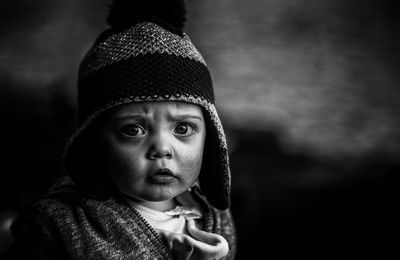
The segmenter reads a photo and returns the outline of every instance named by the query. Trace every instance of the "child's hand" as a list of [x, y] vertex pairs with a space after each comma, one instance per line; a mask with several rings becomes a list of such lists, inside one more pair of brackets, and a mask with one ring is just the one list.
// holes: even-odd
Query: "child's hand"
[[203, 258], [198, 259], [220, 259], [224, 257], [228, 254], [229, 248], [228, 244], [224, 237], [220, 235], [203, 231], [196, 228], [195, 223], [193, 219], [187, 221], [188, 227], [189, 232], [195, 240], [197, 247], [194, 248], [200, 250], [200, 254]]
[[201, 260], [220, 259], [227, 255], [229, 248], [227, 241], [221, 236], [217, 234], [207, 232], [196, 229], [195, 225], [194, 220], [188, 220], [188, 231], [193, 237], [183, 234], [168, 232], [169, 231], [160, 230], [161, 235], [166, 239], [167, 243], [173, 254], [177, 259], [197, 259]]

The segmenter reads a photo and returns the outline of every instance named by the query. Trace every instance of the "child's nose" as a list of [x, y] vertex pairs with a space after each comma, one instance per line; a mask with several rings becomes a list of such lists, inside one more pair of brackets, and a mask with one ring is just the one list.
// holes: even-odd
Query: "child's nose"
[[173, 154], [173, 152], [172, 148], [168, 139], [169, 138], [162, 134], [156, 134], [158, 135], [154, 135], [151, 141], [150, 149], [149, 149], [148, 153], [148, 157], [149, 159], [153, 159], [168, 158], [168, 159], [172, 158]]

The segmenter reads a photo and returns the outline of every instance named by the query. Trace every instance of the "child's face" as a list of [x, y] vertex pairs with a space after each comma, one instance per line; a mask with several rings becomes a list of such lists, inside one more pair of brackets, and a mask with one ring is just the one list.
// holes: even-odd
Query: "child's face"
[[106, 159], [108, 171], [116, 187], [125, 194], [140, 202], [153, 202], [168, 201], [187, 190], [197, 180], [201, 167], [206, 131], [202, 110], [198, 105], [176, 102], [145, 102], [121, 106], [107, 119], [103, 129], [103, 135], [105, 143]]

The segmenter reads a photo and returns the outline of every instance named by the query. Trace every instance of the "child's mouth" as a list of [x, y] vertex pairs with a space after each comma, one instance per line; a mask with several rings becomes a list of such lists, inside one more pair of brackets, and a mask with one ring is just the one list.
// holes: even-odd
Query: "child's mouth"
[[175, 175], [173, 174], [171, 170], [165, 168], [163, 169], [159, 169], [157, 170], [148, 178], [149, 182], [156, 184], [169, 184], [175, 182], [177, 179]]

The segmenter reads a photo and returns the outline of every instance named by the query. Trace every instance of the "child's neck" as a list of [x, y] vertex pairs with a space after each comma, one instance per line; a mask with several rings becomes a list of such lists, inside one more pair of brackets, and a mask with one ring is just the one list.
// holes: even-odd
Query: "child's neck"
[[136, 202], [139, 204], [143, 206], [154, 210], [161, 211], [166, 211], [170, 210], [174, 208], [178, 205], [174, 198], [170, 200], [166, 201], [144, 201]]

